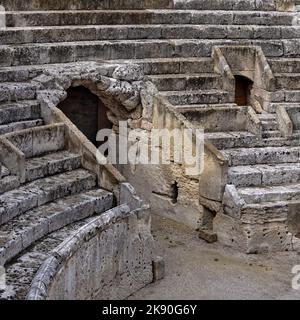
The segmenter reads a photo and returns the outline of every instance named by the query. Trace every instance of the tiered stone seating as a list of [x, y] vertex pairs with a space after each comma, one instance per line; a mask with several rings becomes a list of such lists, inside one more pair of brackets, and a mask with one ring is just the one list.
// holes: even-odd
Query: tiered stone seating
[[[86, 222], [90, 216], [106, 211], [114, 206], [113, 194], [98, 188], [95, 175], [81, 166], [80, 156], [69, 151], [65, 143], [63, 125], [45, 125], [36, 96], [38, 85], [31, 80], [39, 75], [51, 64], [66, 64], [81, 61], [98, 61], [133, 62], [140, 65], [147, 76], [157, 87], [161, 95], [167, 98], [175, 108], [188, 118], [190, 113], [200, 111], [203, 117], [207, 111], [221, 112], [238, 109], [233, 97], [223, 86], [222, 76], [216, 72], [212, 53], [213, 47], [221, 45], [244, 45], [261, 47], [272, 69], [276, 79], [275, 93], [269, 106], [259, 117], [262, 127], [262, 136], [259, 140], [252, 132], [233, 127], [225, 129], [210, 129], [205, 137], [216, 145], [229, 160], [229, 171], [224, 203], [224, 212], [216, 228], [220, 240], [227, 244], [239, 246], [249, 252], [258, 252], [265, 249], [274, 250], [283, 250], [291, 248], [287, 226], [288, 206], [300, 203], [300, 151], [299, 136], [296, 130], [291, 137], [283, 137], [276, 116], [278, 106], [289, 108], [300, 107], [300, 28], [298, 15], [289, 1], [284, 6], [278, 5], [283, 1], [229, 0], [128, 0], [86, 1], [82, 0], [38, 1], [1, 0], [1, 4], [5, 7], [7, 28], [0, 31], [0, 135], [11, 142], [13, 146], [25, 154], [25, 180], [20, 182], [16, 174], [1, 165], [0, 186], [0, 264], [6, 264], [11, 292], [2, 293], [2, 298], [26, 298], [26, 292], [35, 273], [47, 256], [46, 252], [58, 245], [70, 232]], [[237, 213], [236, 203], [230, 207], [229, 195], [233, 186], [241, 205]], [[250, 225], [250, 230], [230, 230], [241, 222]], [[41, 140], [36, 151], [32, 146], [32, 136], [36, 133]], [[43, 131], [50, 131], [52, 139], [43, 141]], [[262, 226], [268, 224], [261, 232], [262, 236], [257, 236], [256, 225]], [[245, 237], [249, 240], [238, 244], [240, 237]], [[196, 127], [201, 123], [190, 119]]]

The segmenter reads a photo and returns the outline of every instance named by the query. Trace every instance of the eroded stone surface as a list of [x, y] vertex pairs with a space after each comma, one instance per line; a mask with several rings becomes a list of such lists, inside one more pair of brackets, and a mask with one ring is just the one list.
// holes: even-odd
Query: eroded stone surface
[[[7, 12], [7, 28], [1, 31], [0, 66], [0, 262], [7, 262], [9, 287], [0, 297], [25, 299], [35, 274], [36, 280], [30, 291], [30, 298], [123, 298], [152, 280], [152, 255], [148, 213], [134, 212], [128, 220], [115, 220], [110, 213], [104, 217], [107, 229], [99, 231], [94, 224], [84, 239], [79, 237], [92, 225], [88, 217], [106, 210], [112, 199], [93, 194], [98, 184], [114, 192], [115, 199], [135, 210], [143, 205], [140, 195], [151, 203], [153, 211], [205, 232], [202, 237], [215, 241], [216, 232], [220, 242], [250, 253], [272, 251], [293, 250], [292, 235], [300, 234], [297, 212], [300, 198], [299, 185], [299, 112], [300, 108], [299, 17], [292, 0], [220, 0], [64, 1], [28, 1], [2, 0]], [[71, 123], [59, 116], [56, 106], [67, 97], [67, 90], [72, 86], [83, 86], [99, 97], [107, 108], [107, 117], [118, 134], [120, 120], [127, 121], [129, 127], [149, 132], [156, 124], [168, 129], [205, 126], [205, 167], [201, 176], [186, 176], [182, 163], [163, 166], [134, 166], [118, 168], [137, 189], [137, 193], [128, 185], [119, 186], [123, 178], [114, 168], [100, 167], [96, 162], [93, 147]], [[235, 105], [235, 76], [245, 76], [253, 82], [249, 102], [253, 107]], [[54, 276], [60, 260], [63, 272], [53, 279], [46, 273], [47, 265]], [[69, 297], [62, 283], [68, 283], [72, 289]], [[97, 275], [91, 275], [96, 266], [103, 266]], [[63, 251], [61, 244], [66, 238], [70, 240]], [[100, 260], [91, 259], [96, 252]], [[73, 231], [80, 239], [72, 238]], [[116, 216], [125, 214], [116, 210]], [[77, 278], [74, 270], [83, 276]]]

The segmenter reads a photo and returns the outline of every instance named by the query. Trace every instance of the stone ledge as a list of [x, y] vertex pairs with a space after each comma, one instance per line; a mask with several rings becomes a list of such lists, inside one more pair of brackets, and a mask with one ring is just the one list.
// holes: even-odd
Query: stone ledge
[[[97, 218], [93, 219], [67, 239], [59, 246], [55, 249], [44, 263], [35, 276], [27, 296], [27, 300], [35, 300], [56, 299], [55, 295], [60, 293], [53, 290], [54, 297], [51, 289], [55, 281], [59, 281], [60, 275], [59, 271], [68, 267], [68, 262], [72, 263], [72, 260], [83, 247], [92, 243], [92, 247], [96, 244], [93, 240], [98, 239], [103, 232], [110, 234], [113, 228], [117, 228], [115, 236], [126, 236], [122, 233], [123, 227], [120, 226], [124, 223], [130, 231], [130, 239], [125, 239], [122, 241], [129, 241], [128, 245], [136, 247], [138, 244], [143, 252], [142, 256], [138, 257], [136, 252], [128, 258], [124, 251], [123, 259], [129, 259], [126, 261], [116, 261], [118, 268], [122, 265], [126, 266], [130, 268], [130, 263], [144, 266], [141, 271], [136, 270], [133, 275], [130, 272], [128, 277], [136, 284], [125, 289], [122, 284], [122, 298], [124, 298], [147, 284], [152, 282], [153, 278], [152, 271], [152, 255], [153, 239], [150, 233], [150, 225], [147, 216], [149, 216], [149, 207], [145, 206], [141, 209], [133, 211], [126, 205], [122, 205], [108, 211]], [[116, 287], [112, 289], [111, 297], [119, 296], [119, 293], [113, 292], [117, 289], [120, 279], [112, 280], [111, 281]], [[98, 245], [103, 244], [103, 241], [99, 240]], [[66, 292], [60, 294], [65, 294], [64, 298], [68, 298]], [[131, 259], [139, 259], [135, 262]], [[102, 293], [98, 289], [98, 295]], [[100, 250], [106, 250], [105, 247]], [[93, 247], [97, 250], [101, 249]], [[114, 269], [111, 265], [110, 269]], [[89, 288], [92, 290], [97, 288]], [[82, 294], [78, 292], [78, 295]]]

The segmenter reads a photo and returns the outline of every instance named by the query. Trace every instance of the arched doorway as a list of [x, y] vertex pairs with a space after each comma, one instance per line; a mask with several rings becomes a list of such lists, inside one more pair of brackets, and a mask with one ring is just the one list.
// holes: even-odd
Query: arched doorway
[[58, 105], [58, 107], [94, 145], [98, 147], [99, 145], [96, 140], [97, 132], [102, 129], [108, 129], [112, 128], [112, 124], [107, 117], [107, 113], [108, 109], [102, 102], [99, 98], [86, 88], [82, 86], [76, 87], [70, 87], [67, 91], [67, 98]]
[[251, 105], [251, 93], [253, 85], [253, 81], [243, 76], [235, 76], [235, 103], [240, 106], [244, 106]]

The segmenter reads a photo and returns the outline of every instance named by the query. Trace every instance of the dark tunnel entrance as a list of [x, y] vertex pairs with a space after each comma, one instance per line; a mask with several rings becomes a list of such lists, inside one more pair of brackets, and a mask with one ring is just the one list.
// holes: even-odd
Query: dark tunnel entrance
[[251, 105], [251, 93], [253, 86], [253, 81], [243, 76], [235, 76], [236, 83], [235, 88], [235, 103], [239, 106], [247, 106]]
[[98, 147], [99, 145], [96, 140], [97, 132], [102, 129], [111, 129], [112, 125], [107, 116], [107, 108], [100, 99], [89, 90], [82, 86], [77, 87], [72, 87], [67, 90], [67, 98], [58, 105], [58, 107], [94, 145]]

